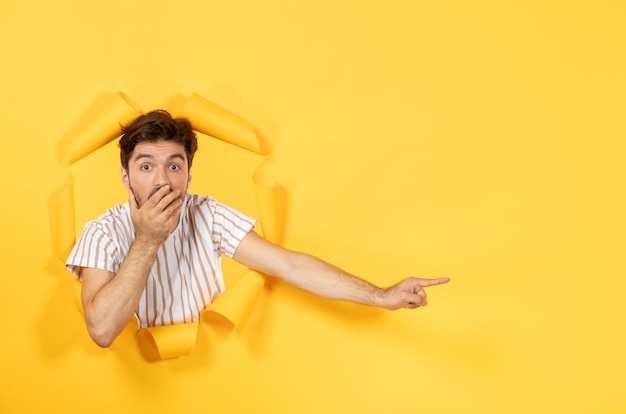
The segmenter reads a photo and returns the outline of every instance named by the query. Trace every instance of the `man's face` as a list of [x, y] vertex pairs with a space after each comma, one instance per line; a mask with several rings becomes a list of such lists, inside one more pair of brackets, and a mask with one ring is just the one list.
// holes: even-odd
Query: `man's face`
[[137, 144], [130, 158], [127, 172], [123, 167], [121, 173], [124, 186], [132, 190], [139, 208], [161, 187], [169, 185], [171, 190], [180, 189], [182, 198], [191, 182], [191, 173], [188, 167], [188, 162], [184, 148], [181, 144], [171, 141], [160, 141], [156, 142], [146, 142]]

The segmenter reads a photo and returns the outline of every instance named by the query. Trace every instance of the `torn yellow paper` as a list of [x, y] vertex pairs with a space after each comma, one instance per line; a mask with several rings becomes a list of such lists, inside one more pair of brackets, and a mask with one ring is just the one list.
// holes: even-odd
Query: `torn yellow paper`
[[266, 279], [259, 273], [248, 268], [229, 288], [212, 303], [206, 308], [204, 312], [213, 312], [219, 314], [229, 320], [237, 329], [242, 329], [249, 317], [263, 288]]
[[106, 103], [93, 117], [71, 136], [69, 147], [69, 161], [70, 165], [90, 154], [107, 144], [121, 135], [121, 126], [128, 124], [142, 112], [124, 93], [120, 92], [111, 97]]
[[[179, 116], [188, 118], [196, 131], [265, 156], [263, 146], [251, 125], [238, 116], [194, 93]], [[66, 162], [71, 164], [96, 151], [121, 135], [120, 126], [128, 123], [142, 112], [121, 92], [109, 100], [104, 107], [70, 138]], [[231, 322], [237, 329], [242, 329], [249, 317], [265, 284], [265, 276], [248, 268], [226, 291], [204, 310], [203, 314], [212, 313], [219, 314]], [[189, 354], [195, 346], [199, 322], [144, 328], [137, 331], [137, 341], [143, 355], [149, 360], [167, 359]], [[263, 237], [277, 244], [282, 241], [284, 230], [284, 193], [282, 187], [272, 179], [264, 162], [254, 173], [253, 179]], [[73, 180], [70, 174], [68, 180], [58, 192], [54, 201], [53, 227], [56, 252], [63, 262], [67, 258], [76, 240], [75, 227]], [[84, 315], [81, 297], [82, 283], [77, 280], [74, 291], [74, 298], [77, 309]], [[127, 329], [132, 325], [137, 326], [132, 319]]]
[[190, 354], [194, 347], [196, 342], [199, 323], [183, 323], [181, 324], [141, 328], [137, 334], [137, 339], [142, 353], [146, 359], [151, 360], [168, 359]]
[[266, 155], [266, 151], [262, 146], [257, 135], [252, 127], [246, 120], [205, 98], [197, 94], [193, 93], [178, 116], [186, 118], [192, 123], [194, 129], [205, 134], [226, 142], [261, 155]]
[[75, 223], [74, 194], [74, 188], [72, 178], [70, 174], [66, 181], [62, 186], [53, 196], [52, 226], [53, 236], [55, 243], [54, 250], [56, 254], [63, 262], [67, 259], [76, 240]]
[[82, 302], [82, 282], [77, 279], [75, 281], [73, 292], [74, 302], [81, 315], [84, 316], [84, 310]]
[[270, 179], [265, 169], [262, 166], [255, 171], [253, 178], [256, 198], [259, 211], [261, 226], [264, 238], [276, 244], [281, 244], [283, 240], [284, 230], [284, 201], [285, 197], [284, 190], [279, 184]]

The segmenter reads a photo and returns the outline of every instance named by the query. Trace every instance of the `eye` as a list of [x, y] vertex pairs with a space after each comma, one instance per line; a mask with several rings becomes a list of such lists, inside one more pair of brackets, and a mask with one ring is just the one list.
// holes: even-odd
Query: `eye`
[[181, 169], [181, 167], [177, 164], [171, 164], [170, 167], [170, 169], [176, 171]]
[[149, 171], [151, 168], [152, 167], [148, 164], [144, 164], [140, 166], [140, 170], [145, 171]]

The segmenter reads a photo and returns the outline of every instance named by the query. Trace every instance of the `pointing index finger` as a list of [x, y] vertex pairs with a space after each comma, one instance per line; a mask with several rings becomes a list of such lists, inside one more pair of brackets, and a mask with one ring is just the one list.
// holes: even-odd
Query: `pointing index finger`
[[431, 279], [420, 279], [420, 285], [423, 287], [435, 286], [437, 285], [444, 284], [449, 282], [450, 278], [446, 277], [445, 278]]

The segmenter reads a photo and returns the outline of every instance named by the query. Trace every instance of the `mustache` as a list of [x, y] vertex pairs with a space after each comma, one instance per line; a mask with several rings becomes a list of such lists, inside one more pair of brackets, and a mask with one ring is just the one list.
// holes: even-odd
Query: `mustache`
[[[161, 186], [155, 186], [150, 192], [147, 198], [148, 200], [157, 192], [163, 187]], [[170, 193], [174, 191], [171, 187], [170, 189]], [[181, 199], [184, 195], [184, 194], [183, 192], [180, 197]]]
[[148, 199], [150, 199], [156, 192], [160, 190], [161, 186], [157, 186], [155, 187], [151, 190], [151, 191], [148, 196]]

